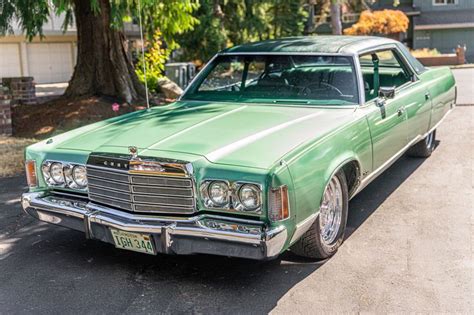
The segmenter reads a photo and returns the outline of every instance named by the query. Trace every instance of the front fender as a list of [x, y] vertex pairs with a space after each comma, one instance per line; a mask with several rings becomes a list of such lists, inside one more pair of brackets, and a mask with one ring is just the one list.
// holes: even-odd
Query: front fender
[[365, 117], [361, 115], [361, 118], [323, 138], [316, 141], [295, 155], [286, 157], [285, 160], [288, 166], [293, 182], [294, 195], [297, 210], [296, 213], [296, 222], [299, 223], [311, 216], [318, 213], [320, 204], [325, 187], [333, 175], [348, 163], [353, 162], [357, 165], [358, 178], [354, 178], [355, 183], [359, 180], [364, 173], [371, 170], [372, 164], [372, 144], [368, 127]]

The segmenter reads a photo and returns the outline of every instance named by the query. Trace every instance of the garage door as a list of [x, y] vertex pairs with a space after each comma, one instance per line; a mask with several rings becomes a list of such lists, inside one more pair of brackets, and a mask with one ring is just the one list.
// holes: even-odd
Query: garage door
[[18, 44], [12, 44], [0, 43], [0, 78], [5, 77], [16, 77], [21, 76], [20, 53]]
[[71, 78], [73, 70], [72, 55], [72, 45], [69, 43], [27, 43], [29, 75], [34, 77], [36, 83], [50, 83], [67, 82]]

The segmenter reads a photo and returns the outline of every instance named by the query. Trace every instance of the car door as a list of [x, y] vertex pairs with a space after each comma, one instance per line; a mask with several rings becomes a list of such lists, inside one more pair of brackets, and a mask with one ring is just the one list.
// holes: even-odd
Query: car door
[[[406, 67], [400, 60], [393, 49], [385, 49], [366, 53], [360, 56], [360, 61], [364, 82], [366, 100], [367, 118], [372, 138], [373, 152], [373, 170], [380, 168], [399, 153], [407, 146], [409, 134], [407, 123], [407, 108], [411, 108], [413, 101], [412, 80], [412, 76]], [[379, 91], [381, 87], [386, 88], [391, 87], [395, 93], [393, 98], [379, 97]]]

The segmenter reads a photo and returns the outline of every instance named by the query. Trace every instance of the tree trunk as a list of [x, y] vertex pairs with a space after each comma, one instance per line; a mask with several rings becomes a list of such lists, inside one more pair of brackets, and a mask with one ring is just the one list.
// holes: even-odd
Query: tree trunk
[[129, 103], [143, 99], [145, 95], [145, 90], [135, 73], [133, 65], [127, 52], [125, 37], [123, 33], [110, 27], [110, 16], [111, 12], [109, 0], [99, 0], [100, 12], [95, 14], [90, 5], [91, 1], [73, 0], [78, 41], [77, 46], [77, 61], [72, 78], [64, 96], [72, 98], [82, 96], [102, 95], [120, 98]]
[[308, 3], [308, 16], [307, 20], [305, 24], [304, 33], [306, 35], [313, 33], [315, 29], [315, 10], [316, 0], [309, 0]]
[[335, 35], [341, 35], [342, 33], [341, 12], [341, 7], [338, 0], [331, 0], [331, 5], [330, 9], [331, 13], [331, 17], [332, 33]]

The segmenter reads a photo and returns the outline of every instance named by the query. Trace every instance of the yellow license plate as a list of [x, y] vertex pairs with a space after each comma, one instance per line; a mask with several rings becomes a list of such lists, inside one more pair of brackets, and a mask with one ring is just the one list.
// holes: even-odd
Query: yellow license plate
[[139, 252], [153, 255], [156, 254], [155, 250], [153, 246], [152, 239], [150, 235], [132, 232], [123, 231], [114, 229], [110, 229], [112, 235], [116, 246], [118, 248]]

